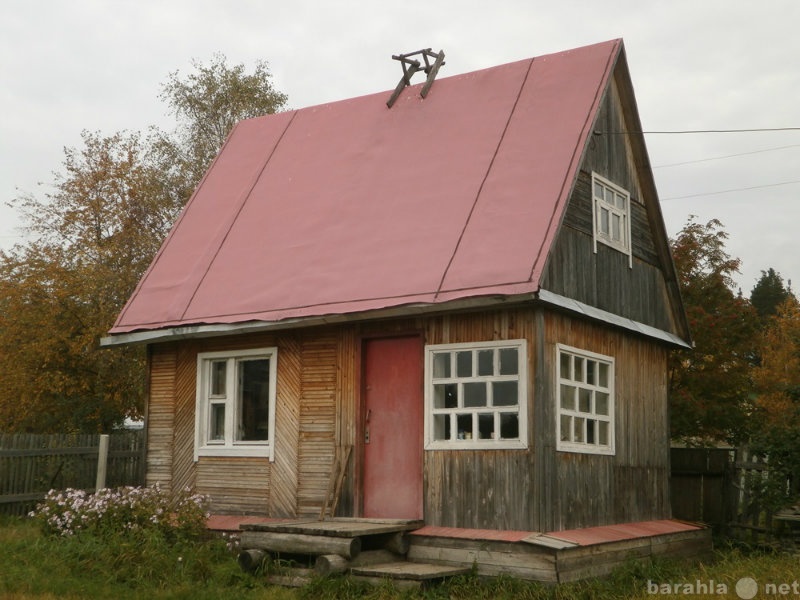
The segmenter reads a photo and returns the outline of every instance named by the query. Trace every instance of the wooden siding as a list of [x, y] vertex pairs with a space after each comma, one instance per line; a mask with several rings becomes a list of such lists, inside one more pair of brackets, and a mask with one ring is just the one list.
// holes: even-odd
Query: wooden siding
[[[324, 502], [337, 445], [353, 445], [337, 515], [356, 516], [360, 513], [359, 474], [361, 343], [368, 337], [422, 332], [427, 344], [514, 339], [528, 339], [528, 450], [487, 451], [428, 450], [424, 455], [425, 519], [427, 524], [453, 527], [550, 530], [669, 517], [666, 391], [666, 349], [645, 339], [529, 304], [504, 310], [451, 314], [264, 334], [221, 338], [157, 346], [153, 349], [148, 480], [170, 485], [190, 485], [213, 497], [215, 511], [289, 516], [318, 515]], [[274, 464], [264, 459], [207, 458], [193, 462], [196, 355], [203, 351], [269, 346], [278, 346], [278, 378]], [[556, 451], [555, 366], [557, 342], [616, 358], [616, 456], [599, 456]]]
[[278, 341], [278, 362], [276, 398], [275, 419], [275, 442], [274, 460], [269, 474], [275, 485], [265, 490], [268, 500], [268, 513], [275, 517], [291, 517], [297, 515], [297, 493], [299, 482], [298, 459], [298, 447], [302, 381], [302, 347], [296, 335], [282, 335]]
[[629, 192], [632, 203], [643, 206], [645, 201], [642, 192], [642, 184], [639, 177], [635, 154], [632, 148], [630, 136], [622, 133], [631, 130], [626, 120], [618, 87], [615, 80], [608, 88], [596, 118], [593, 131], [596, 132], [588, 143], [581, 167], [583, 171], [590, 173], [594, 171]]
[[301, 475], [298, 482], [298, 512], [302, 515], [319, 515], [329, 483], [335, 449], [337, 365], [337, 339], [331, 330], [317, 330], [317, 336], [304, 331], [302, 346], [302, 361], [303, 367], [300, 418], [299, 468]]
[[[602, 133], [591, 138], [555, 243], [549, 256], [541, 287], [550, 291], [669, 332], [680, 334], [664, 273], [666, 268], [659, 256], [656, 239], [645, 202], [629, 136], [611, 133], [625, 131], [627, 126], [616, 84], [610, 86], [597, 117], [594, 130]], [[593, 236], [591, 174], [593, 170], [627, 190], [631, 197], [632, 268], [628, 256], [600, 242], [595, 253]]]
[[[667, 403], [667, 350], [661, 345], [558, 313], [546, 312], [540, 310], [538, 321], [543, 325], [542, 353], [537, 388], [544, 397], [533, 398], [537, 425], [534, 435], [538, 469], [543, 473], [537, 496], [537, 505], [551, 507], [543, 512], [537, 528], [541, 530], [558, 530], [625, 522], [669, 518], [669, 441]], [[555, 391], [556, 387], [556, 347], [559, 343], [613, 357], [615, 361], [615, 455], [607, 456], [556, 451]]]
[[193, 454], [195, 431], [196, 375], [196, 353], [191, 345], [180, 345], [177, 352], [175, 383], [175, 424], [175, 450], [172, 468], [173, 478], [174, 489], [194, 488], [196, 484], [195, 473], [193, 466]]
[[[516, 529], [528, 529], [535, 518], [537, 508], [529, 499], [533, 488], [534, 456], [526, 450], [471, 451], [455, 450], [425, 451], [425, 520], [427, 524], [450, 527]], [[425, 323], [426, 343], [433, 344], [512, 339], [535, 339], [531, 308], [470, 314], [444, 315], [428, 319]], [[534, 373], [535, 355], [533, 346], [529, 343], [527, 348], [529, 377]], [[533, 430], [533, 411], [528, 410], [528, 432]], [[533, 395], [533, 386], [528, 385], [528, 404], [530, 408]]]
[[268, 460], [261, 458], [238, 458], [204, 457], [196, 465], [196, 491], [211, 497], [211, 511], [217, 513], [235, 512], [244, 514], [253, 513], [264, 513], [270, 491], [271, 468]]
[[176, 347], [172, 345], [163, 345], [151, 350], [149, 361], [150, 367], [147, 415], [147, 432], [146, 485], [151, 486], [157, 483], [166, 491], [172, 490], [172, 470], [174, 447], [175, 382], [176, 372]]

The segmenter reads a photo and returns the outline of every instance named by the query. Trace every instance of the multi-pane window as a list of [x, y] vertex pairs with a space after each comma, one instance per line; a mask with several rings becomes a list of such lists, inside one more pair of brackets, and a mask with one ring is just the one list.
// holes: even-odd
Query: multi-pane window
[[277, 350], [273, 348], [229, 352], [216, 352], [198, 354], [197, 385], [196, 456], [213, 455], [264, 456], [272, 457], [273, 444]]
[[557, 418], [558, 450], [589, 453], [614, 454], [614, 358], [608, 357], [561, 345], [557, 345], [558, 388], [557, 397]]
[[526, 344], [524, 340], [457, 344], [431, 345], [426, 347], [426, 449], [524, 448], [527, 444], [526, 424], [527, 392]]
[[628, 192], [593, 172], [592, 180], [593, 215], [595, 243], [599, 241], [629, 255], [631, 254], [630, 211], [630, 198]]

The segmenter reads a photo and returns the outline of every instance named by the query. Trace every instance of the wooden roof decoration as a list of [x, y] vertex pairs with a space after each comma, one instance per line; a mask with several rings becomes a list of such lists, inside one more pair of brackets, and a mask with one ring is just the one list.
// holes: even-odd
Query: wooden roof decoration
[[[408, 85], [405, 69], [390, 110], [384, 92], [247, 120], [236, 125], [110, 332], [114, 335], [171, 328], [250, 323], [289, 323], [415, 307], [426, 310], [461, 301], [530, 297], [537, 292], [548, 252], [555, 239], [600, 102], [618, 60], [624, 60], [622, 40], [611, 41], [440, 79], [429, 87], [445, 55], [422, 51], [429, 77], [424, 84]], [[402, 65], [409, 70], [411, 55], [399, 55]]]
[[[440, 68], [444, 64], [444, 51], [440, 49], [439, 53], [433, 53], [430, 48], [406, 54], [394, 55], [391, 57], [400, 62], [403, 70], [403, 74], [395, 90], [392, 94], [387, 102], [387, 106], [391, 108], [405, 87], [411, 85], [411, 78], [418, 70], [423, 70], [427, 76], [426, 82], [420, 91], [420, 97], [424, 99], [427, 95]], [[421, 56], [425, 64], [424, 68], [419, 61], [413, 58], [413, 56]]]

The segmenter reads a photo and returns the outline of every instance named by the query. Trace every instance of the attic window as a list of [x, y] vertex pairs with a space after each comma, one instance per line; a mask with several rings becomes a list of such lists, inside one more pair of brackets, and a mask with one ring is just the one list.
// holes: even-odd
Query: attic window
[[[412, 76], [419, 70], [423, 70], [427, 76], [426, 82], [420, 92], [420, 97], [425, 99], [431, 87], [440, 67], [444, 65], [444, 53], [442, 49], [437, 53], [433, 53], [430, 48], [406, 54], [393, 55], [392, 58], [400, 62], [403, 70], [403, 74], [395, 90], [387, 102], [387, 106], [391, 108], [404, 88], [410, 85]], [[418, 59], [412, 58], [416, 56], [421, 56], [425, 65], [423, 66]]]
[[629, 265], [632, 265], [631, 258], [631, 230], [630, 207], [630, 193], [594, 172], [592, 172], [592, 194], [594, 229], [594, 251], [597, 252], [597, 242], [601, 243], [611, 247], [629, 256]]

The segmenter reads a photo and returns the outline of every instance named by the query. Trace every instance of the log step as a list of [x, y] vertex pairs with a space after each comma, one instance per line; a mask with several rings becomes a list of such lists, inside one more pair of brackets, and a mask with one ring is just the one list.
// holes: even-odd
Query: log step
[[426, 563], [416, 563], [401, 561], [365, 566], [351, 567], [351, 574], [375, 578], [388, 578], [402, 580], [410, 580], [423, 581], [448, 577], [469, 573], [470, 567], [456, 567], [445, 565], [438, 565]]

